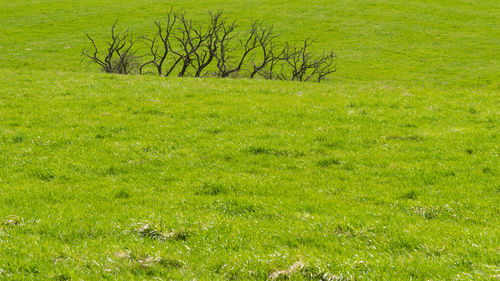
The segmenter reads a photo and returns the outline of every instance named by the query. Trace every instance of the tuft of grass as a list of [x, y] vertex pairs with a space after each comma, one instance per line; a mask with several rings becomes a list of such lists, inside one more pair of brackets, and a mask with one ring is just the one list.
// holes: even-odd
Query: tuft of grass
[[31, 176], [42, 181], [49, 182], [55, 178], [55, 175], [50, 171], [46, 169], [36, 169], [32, 171], [31, 172]]
[[11, 215], [4, 219], [5, 220], [0, 221], [0, 229], [8, 227], [16, 226], [20, 226], [24, 225], [24, 219], [20, 217], [13, 215]]
[[182, 261], [174, 259], [161, 257], [145, 256], [144, 257], [140, 257], [136, 259], [134, 259], [134, 264], [140, 267], [145, 268], [149, 268], [155, 266], [159, 266], [164, 267], [170, 269], [178, 269], [185, 265]]
[[416, 191], [415, 190], [411, 190], [406, 192], [400, 197], [404, 199], [416, 200], [418, 197], [418, 195]]
[[134, 230], [140, 237], [147, 238], [163, 240], [166, 237], [164, 233], [159, 230], [157, 226], [152, 225], [148, 223], [141, 223], [137, 225], [136, 224]]
[[130, 194], [126, 189], [121, 188], [115, 193], [114, 197], [120, 199], [125, 199], [130, 198], [131, 195]]
[[164, 231], [160, 226], [147, 223], [138, 223], [133, 226], [133, 232], [137, 233], [140, 237], [145, 238], [153, 239], [162, 241], [169, 240], [186, 240], [190, 234], [186, 231], [182, 230], [176, 230]]
[[121, 250], [114, 253], [114, 257], [116, 257], [119, 261], [123, 261], [127, 262], [128, 266], [133, 268], [146, 269], [157, 266], [168, 269], [178, 269], [186, 265], [183, 261], [174, 258], [158, 256], [145, 255], [141, 255], [131, 251], [132, 250]]
[[12, 142], [15, 143], [22, 143], [25, 139], [26, 138], [22, 135], [17, 135], [12, 137]]
[[279, 280], [300, 280], [323, 281], [347, 281], [352, 279], [346, 277], [342, 274], [336, 275], [332, 274], [321, 268], [317, 266], [313, 266], [305, 264], [301, 261], [298, 261], [289, 266], [288, 268], [284, 269], [273, 270], [267, 279], [272, 281]]
[[413, 211], [414, 213], [423, 217], [428, 220], [435, 219], [439, 217], [443, 212], [444, 211], [440, 209], [442, 208], [434, 207], [428, 207], [416, 206], [418, 207], [413, 207]]

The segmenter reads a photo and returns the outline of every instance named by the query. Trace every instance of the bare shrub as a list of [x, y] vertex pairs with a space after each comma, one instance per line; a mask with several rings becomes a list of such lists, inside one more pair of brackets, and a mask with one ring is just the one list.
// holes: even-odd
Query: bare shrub
[[265, 79], [274, 79], [296, 81], [308, 81], [315, 80], [320, 82], [336, 71], [335, 55], [333, 51], [323, 53], [319, 56], [311, 51], [312, 39], [306, 39], [301, 44], [277, 43], [279, 35], [274, 32], [273, 26], [265, 25], [258, 21], [254, 21], [247, 32], [240, 36], [236, 21], [230, 21], [224, 17], [222, 11], [209, 14], [209, 20], [207, 24], [189, 19], [184, 12], [175, 12], [171, 9], [167, 14], [164, 21], [154, 21], [155, 29], [151, 35], [142, 37], [141, 41], [145, 43], [148, 52], [142, 57], [148, 57], [146, 61], [139, 63], [136, 55], [135, 40], [131, 33], [127, 31], [120, 33], [115, 31], [116, 22], [112, 25], [111, 34], [111, 41], [107, 42], [106, 50], [101, 55], [94, 40], [87, 34], [92, 49], [83, 51], [83, 56], [99, 66], [104, 72], [111, 73], [129, 74], [137, 68], [140, 74], [151, 72], [152, 68], [159, 76], [166, 77], [171, 75], [175, 71], [178, 77], [192, 76], [199, 77], [211, 75], [222, 78], [239, 76], [243, 73], [250, 78], [261, 77]]
[[218, 40], [219, 48], [216, 54], [218, 73], [218, 77], [222, 77], [224, 78], [240, 71], [248, 55], [258, 47], [259, 42], [257, 34], [259, 23], [255, 22], [251, 25], [250, 31], [246, 34], [245, 39], [240, 39], [238, 48], [240, 46], [242, 53], [235, 59], [234, 52], [238, 50], [232, 46], [232, 41], [237, 35], [235, 31], [237, 26], [235, 22], [228, 24], [224, 22], [221, 29], [221, 33]]
[[159, 76], [169, 76], [181, 59], [180, 57], [175, 60], [169, 61], [169, 55], [171, 55], [172, 46], [171, 41], [173, 29], [177, 21], [178, 15], [172, 9], [167, 13], [166, 20], [166, 27], [160, 21], [155, 21], [156, 31], [152, 37], [142, 37], [147, 44], [149, 49], [149, 55], [151, 59], [140, 66], [140, 73], [142, 74], [145, 67], [149, 65], [154, 65]]
[[[275, 40], [278, 36], [273, 33], [273, 26], [267, 26], [259, 25], [256, 36], [258, 41], [258, 46], [261, 52], [260, 53], [261, 57], [259, 63], [253, 62], [253, 68], [250, 74], [250, 78], [254, 78], [257, 73], [266, 78], [272, 79], [273, 68], [274, 64], [282, 59], [283, 51], [277, 53], [277, 44]], [[262, 73], [263, 71], [270, 64], [269, 70], [266, 74]]]
[[194, 67], [195, 71], [195, 77], [201, 77], [203, 70], [211, 64], [215, 57], [218, 49], [219, 37], [218, 35], [222, 28], [226, 20], [222, 16], [222, 12], [218, 11], [217, 13], [209, 13], [210, 17], [210, 22], [206, 31], [203, 36], [204, 40], [201, 48], [196, 49], [194, 53], [195, 58], [192, 62], [192, 66]]
[[285, 62], [282, 66], [280, 75], [277, 77], [282, 80], [301, 81], [308, 81], [311, 79], [316, 78], [320, 83], [327, 75], [337, 71], [334, 64], [335, 55], [333, 51], [315, 57], [310, 51], [309, 48], [313, 43], [311, 39], [307, 39], [299, 46], [295, 45], [291, 46], [286, 46], [284, 51], [283, 58]]
[[108, 41], [104, 54], [100, 55], [98, 48], [93, 38], [88, 34], [86, 35], [92, 45], [92, 49], [83, 51], [82, 54], [85, 58], [89, 59], [91, 63], [94, 63], [100, 66], [101, 70], [107, 73], [130, 74], [138, 65], [136, 54], [136, 50], [134, 48], [136, 41], [133, 36], [128, 30], [120, 33], [115, 31], [117, 22], [116, 20], [111, 29], [111, 41]]
[[178, 74], [178, 77], [184, 77], [188, 69], [192, 64], [195, 54], [198, 50], [203, 44], [206, 38], [203, 33], [203, 26], [199, 23], [195, 23], [191, 20], [186, 18], [185, 14], [183, 13], [178, 16], [180, 26], [177, 30], [178, 34], [174, 36], [174, 37], [177, 42], [178, 49], [171, 48], [170, 51], [179, 58], [181, 63], [180, 68], [181, 68]]

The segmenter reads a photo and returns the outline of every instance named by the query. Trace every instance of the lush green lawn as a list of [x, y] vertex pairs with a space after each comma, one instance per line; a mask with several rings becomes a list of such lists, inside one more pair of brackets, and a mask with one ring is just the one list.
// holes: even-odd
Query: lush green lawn
[[330, 82], [317, 84], [238, 79], [162, 79], [151, 76], [121, 76], [100, 74], [80, 62], [80, 52], [86, 43], [83, 33], [90, 32], [104, 37], [116, 17], [140, 33], [151, 28], [151, 21], [169, 8], [163, 1], [0, 1], [0, 280], [153, 280], [265, 280], [273, 276], [295, 280], [493, 280], [500, 275], [500, 164], [499, 23], [500, 5], [495, 1], [309, 1], [250, 1], [244, 3], [217, 1], [180, 1], [174, 4], [197, 16], [222, 7], [233, 17], [263, 18], [294, 38], [303, 38], [305, 33], [319, 40], [318, 48], [333, 47], [339, 55], [338, 72]]
[[[360, 279], [394, 279], [492, 278], [498, 268], [499, 223], [498, 96], [496, 92], [468, 90], [426, 90], [396, 87], [390, 84], [344, 85], [233, 80], [159, 79], [152, 77], [131, 77], [48, 72], [15, 72], [3, 70], [0, 82], [2, 134], [0, 138], [0, 216], [4, 221], [0, 235], [0, 268], [4, 278], [47, 278], [57, 276], [89, 279], [158, 276], [166, 278], [209, 280], [220, 279], [265, 279], [273, 268], [285, 268], [299, 260], [333, 274]], [[141, 223], [149, 223], [161, 231], [177, 231], [186, 234], [188, 238], [163, 241], [136, 233]], [[177, 260], [183, 264], [177, 270], [161, 263], [143, 267], [140, 262], [149, 256]], [[116, 256], [130, 250], [130, 258]]]

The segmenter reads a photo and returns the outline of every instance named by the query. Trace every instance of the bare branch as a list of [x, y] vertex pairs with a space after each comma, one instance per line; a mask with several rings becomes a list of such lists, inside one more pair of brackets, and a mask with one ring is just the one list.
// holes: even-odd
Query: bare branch
[[[219, 34], [224, 24], [225, 20], [222, 16], [222, 11], [218, 11], [217, 13], [209, 13], [210, 17], [210, 22], [208, 27], [206, 31], [202, 34], [203, 42], [202, 48], [197, 48], [194, 52], [195, 61], [193, 59], [192, 65], [195, 70], [195, 77], [200, 77], [204, 69], [212, 62], [216, 55], [218, 48], [219, 38]], [[199, 32], [201, 33], [201, 29]]]
[[[218, 61], [217, 65], [218, 69], [218, 77], [227, 77], [233, 73], [239, 72], [244, 64], [245, 60], [250, 53], [258, 47], [259, 40], [257, 35], [258, 27], [259, 23], [255, 21], [252, 25], [251, 28], [246, 37], [246, 40], [241, 40], [239, 45], [243, 47], [243, 52], [240, 58], [234, 62], [231, 61], [230, 52], [233, 51], [230, 47], [230, 42], [234, 37], [232, 35], [236, 27], [235, 22], [227, 26], [223, 24], [222, 31], [222, 36], [219, 43], [219, 50], [217, 53], [216, 57]], [[233, 65], [232, 67], [229, 65]]]
[[270, 64], [270, 69], [267, 73], [272, 77], [272, 70], [273, 64], [282, 59], [283, 51], [281, 53], [277, 53], [275, 40], [278, 36], [273, 34], [273, 26], [264, 26], [260, 25], [258, 29], [257, 39], [261, 50], [262, 61], [257, 65], [253, 62], [253, 69], [250, 75], [250, 78], [254, 78], [256, 74], [260, 73], [262, 76], [266, 77], [266, 74], [261, 73], [266, 66]]
[[178, 18], [178, 14], [171, 9], [166, 16], [166, 26], [164, 27], [161, 22], [157, 21], [154, 22], [156, 28], [156, 32], [151, 38], [145, 37], [143, 39], [149, 47], [149, 54], [152, 58], [150, 60], [142, 64], [140, 68], [140, 73], [143, 73], [143, 68], [149, 65], [154, 65], [156, 69], [159, 76], [168, 76], [175, 67], [180, 60], [181, 59], [174, 60], [170, 66], [165, 70], [165, 64], [169, 55], [171, 54], [171, 42], [173, 30]]

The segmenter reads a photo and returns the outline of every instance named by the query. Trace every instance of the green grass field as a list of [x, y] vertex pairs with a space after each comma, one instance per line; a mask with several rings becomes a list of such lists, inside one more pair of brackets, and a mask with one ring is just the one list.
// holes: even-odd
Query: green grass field
[[[17, 1], [0, 1], [0, 280], [498, 280], [500, 269], [500, 2], [491, 0], [479, 1], [244, 1]], [[116, 18], [120, 28], [133, 28], [138, 34], [147, 32], [172, 4], [199, 19], [209, 11], [223, 8], [229, 16], [248, 24], [252, 19], [263, 19], [291, 39], [316, 38], [318, 49], [332, 48], [338, 53], [337, 72], [324, 84], [240, 79], [161, 78], [150, 76], [104, 74], [81, 61], [81, 50], [88, 45], [84, 33], [91, 33], [103, 41]]]

